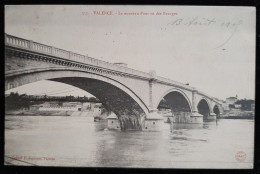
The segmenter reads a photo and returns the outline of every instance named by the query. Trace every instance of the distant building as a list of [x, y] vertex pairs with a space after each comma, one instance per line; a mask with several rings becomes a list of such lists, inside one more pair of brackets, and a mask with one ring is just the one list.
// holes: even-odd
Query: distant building
[[82, 103], [82, 111], [91, 110], [91, 103], [89, 102], [86, 102]]
[[39, 111], [39, 108], [43, 106], [41, 105], [31, 105], [29, 110], [32, 111]]
[[60, 102], [45, 102], [40, 108], [39, 106], [39, 111], [81, 111], [82, 107], [82, 105], [78, 102], [66, 102], [61, 105]]
[[60, 106], [59, 102], [45, 102], [44, 104], [43, 102], [43, 107], [47, 108], [52, 107], [59, 107]]
[[222, 106], [225, 112], [226, 111], [230, 110], [229, 104], [228, 104], [224, 101], [222, 105]]
[[238, 100], [237, 97], [236, 95], [236, 97], [232, 97], [226, 98], [226, 104], [228, 105], [232, 104], [230, 105], [234, 105], [234, 103]]
[[85, 103], [82, 103], [82, 110], [85, 110], [83, 111], [88, 110], [94, 111], [94, 108], [97, 107], [102, 107], [102, 103], [87, 102], [83, 102]]
[[63, 102], [52, 101], [48, 102], [44, 102], [43, 104], [39, 105], [34, 105], [30, 106], [30, 110], [32, 110], [37, 111], [35, 110], [44, 111], [93, 111], [94, 113], [94, 115], [101, 115], [101, 114], [104, 109], [102, 103], [84, 102], [85, 103], [79, 102]]
[[63, 102], [62, 105], [64, 107], [77, 107], [75, 106], [80, 105], [80, 102]]

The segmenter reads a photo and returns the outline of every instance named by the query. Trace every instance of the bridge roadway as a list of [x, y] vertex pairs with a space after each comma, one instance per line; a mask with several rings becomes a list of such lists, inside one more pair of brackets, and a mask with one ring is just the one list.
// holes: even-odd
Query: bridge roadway
[[156, 124], [162, 119], [157, 113], [157, 109], [161, 101], [164, 99], [170, 107], [176, 122], [195, 123], [201, 123], [207, 119], [216, 119], [216, 115], [223, 114], [223, 109], [221, 101], [200, 91], [193, 87], [162, 77], [156, 75], [155, 70], [148, 73], [136, 70], [126, 67], [96, 59], [88, 56], [75, 53], [47, 45], [5, 34], [5, 90], [7, 90], [27, 84], [42, 80], [50, 80], [64, 83], [75, 86], [92, 94], [98, 98], [108, 109], [114, 112], [117, 116], [122, 130], [131, 129], [146, 130], [158, 130], [160, 126]]

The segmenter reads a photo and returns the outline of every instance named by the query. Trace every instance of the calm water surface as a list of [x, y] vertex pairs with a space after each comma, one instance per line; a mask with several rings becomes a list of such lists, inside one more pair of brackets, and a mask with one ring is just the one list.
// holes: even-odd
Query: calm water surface
[[[232, 120], [228, 119], [211, 122], [207, 122], [200, 126], [188, 124], [182, 124], [174, 125], [172, 132], [169, 124], [165, 122], [163, 131], [159, 132], [149, 132], [129, 131], [125, 132], [106, 130], [106, 121], [98, 122], [93, 122], [93, 117], [73, 117], [51, 116], [5, 116], [5, 161], [7, 165], [32, 165], [55, 166], [72, 166], [95, 167], [129, 167], [164, 168], [252, 168], [254, 145], [254, 120]], [[242, 162], [236, 161], [236, 152], [243, 151], [246, 155], [246, 159]], [[15, 158], [19, 160], [11, 159]]]

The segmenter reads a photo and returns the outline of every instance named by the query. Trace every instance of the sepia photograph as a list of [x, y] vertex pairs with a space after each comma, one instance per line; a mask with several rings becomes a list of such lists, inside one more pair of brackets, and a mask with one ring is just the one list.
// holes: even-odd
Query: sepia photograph
[[5, 5], [4, 12], [5, 18], [4, 41], [5, 71], [4, 166], [40, 166], [73, 167], [192, 169], [254, 169], [255, 91], [256, 8], [247, 6], [203, 6], [151, 5]]

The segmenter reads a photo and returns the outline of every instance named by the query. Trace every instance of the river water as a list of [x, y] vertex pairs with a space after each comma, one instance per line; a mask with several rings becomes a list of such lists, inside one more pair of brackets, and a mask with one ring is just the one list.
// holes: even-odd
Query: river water
[[[205, 122], [202, 126], [182, 124], [174, 125], [171, 132], [170, 123], [165, 123], [163, 131], [159, 132], [151, 132], [129, 131], [124, 132], [108, 130], [106, 128], [106, 121], [94, 122], [92, 117], [73, 117], [51, 116], [5, 116], [5, 165], [30, 165], [55, 166], [105, 167], [166, 168], [253, 168], [254, 139], [254, 120], [241, 120], [223, 119], [211, 122]], [[236, 154], [242, 151], [244, 155], [242, 160], [238, 160]]]

